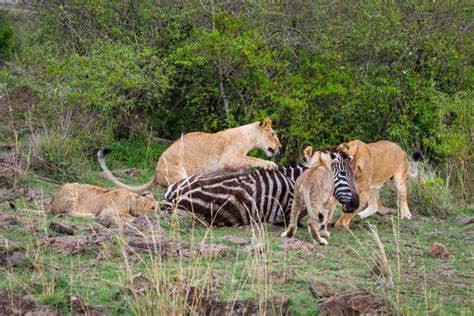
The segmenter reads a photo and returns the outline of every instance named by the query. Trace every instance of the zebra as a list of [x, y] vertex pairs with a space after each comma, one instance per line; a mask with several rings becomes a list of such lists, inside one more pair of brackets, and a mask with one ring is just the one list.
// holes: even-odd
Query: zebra
[[[279, 225], [288, 223], [290, 218], [293, 195], [293, 188], [296, 180], [307, 168], [305, 164], [298, 163], [294, 165], [272, 169], [265, 169], [261, 168], [251, 171], [202, 175], [194, 175], [175, 183], [168, 188], [164, 195], [165, 203], [162, 210], [169, 211], [177, 209], [188, 212], [202, 219], [209, 224], [220, 227], [229, 226], [243, 226], [255, 223], [266, 222]], [[350, 160], [339, 153], [333, 153], [335, 157], [332, 167], [335, 178], [335, 197], [344, 205], [352, 202], [351, 197], [356, 191], [353, 178], [347, 178], [347, 170], [351, 170]], [[302, 211], [299, 220], [308, 212]]]

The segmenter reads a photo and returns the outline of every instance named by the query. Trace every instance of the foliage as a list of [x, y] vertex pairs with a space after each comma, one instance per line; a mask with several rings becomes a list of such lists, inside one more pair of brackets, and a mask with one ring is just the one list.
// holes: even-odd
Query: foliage
[[100, 125], [106, 124], [117, 138], [144, 138], [151, 126], [161, 137], [175, 139], [184, 132], [200, 130], [215, 131], [271, 116], [278, 131], [286, 136], [284, 161], [299, 155], [304, 145], [324, 146], [357, 138], [367, 142], [389, 138], [410, 152], [419, 146], [432, 162], [439, 164], [449, 161], [463, 169], [461, 182], [466, 198], [471, 190], [469, 168], [472, 152], [472, 129], [468, 125], [472, 120], [473, 53], [472, 6], [452, 2], [389, 3], [365, 2], [327, 3], [323, 1], [277, 3], [240, 3], [191, 0], [187, 2], [124, 1], [87, 0], [80, 2], [38, 2], [32, 7], [36, 14], [27, 31], [21, 62], [25, 75], [43, 98], [48, 108], [88, 110], [96, 113]]
[[7, 61], [8, 61], [12, 58], [15, 46], [15, 33], [13, 25], [9, 23], [6, 12], [0, 9], [0, 65]]

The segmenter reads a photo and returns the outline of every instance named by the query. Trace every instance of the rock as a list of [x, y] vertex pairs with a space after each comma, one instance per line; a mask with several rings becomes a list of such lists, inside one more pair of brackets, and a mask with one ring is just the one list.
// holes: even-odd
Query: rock
[[108, 240], [109, 238], [100, 235], [92, 236], [82, 236], [62, 236], [42, 239], [42, 244], [48, 245], [52, 251], [59, 253], [63, 253], [71, 255], [75, 255], [82, 254], [91, 249], [91, 247], [102, 243]]
[[237, 300], [225, 302], [206, 298], [202, 299], [199, 305], [200, 311], [202, 315], [210, 315], [214, 316], [227, 315], [257, 315], [261, 314], [276, 315], [289, 315], [290, 300], [285, 297], [274, 297], [266, 302], [266, 311], [261, 311], [260, 303], [256, 300]]
[[150, 220], [150, 217], [146, 216], [140, 216], [135, 218], [131, 221], [126, 223], [124, 230], [124, 234], [131, 236], [142, 236], [145, 231], [153, 232], [157, 234], [161, 234], [162, 230], [158, 222]]
[[176, 257], [189, 258], [193, 257], [195, 253], [187, 243], [180, 241], [173, 240], [169, 238], [165, 237], [159, 237], [155, 238], [149, 237], [143, 237], [141, 238], [133, 238], [128, 241], [129, 246], [137, 253], [148, 253], [152, 255], [159, 254], [164, 257]]
[[444, 245], [440, 243], [434, 243], [430, 248], [429, 253], [431, 256], [445, 259], [449, 257], [449, 253]]
[[25, 256], [25, 250], [18, 247], [16, 243], [0, 236], [0, 266], [13, 267], [19, 265], [23, 260]]
[[474, 217], [466, 216], [464, 216], [460, 215], [455, 218], [455, 222], [461, 225], [467, 225], [473, 223], [474, 223]]
[[20, 295], [11, 293], [10, 291], [4, 291], [0, 293], [0, 315], [20, 315], [31, 316], [35, 315], [48, 316], [55, 316], [60, 314], [57, 311], [48, 307], [39, 305], [35, 302]]
[[220, 239], [229, 242], [233, 244], [236, 244], [240, 246], [244, 246], [250, 244], [251, 240], [249, 237], [237, 236], [227, 236]]
[[6, 229], [10, 227], [8, 226], [14, 225], [18, 223], [15, 217], [11, 215], [3, 213], [0, 213], [0, 229]]
[[205, 257], [213, 256], [216, 257], [224, 257], [230, 254], [231, 252], [229, 248], [225, 246], [221, 245], [210, 244], [210, 245], [206, 244], [202, 244], [199, 249], [199, 254]]
[[309, 289], [313, 296], [317, 299], [330, 297], [335, 295], [336, 293], [335, 289], [328, 285], [323, 283], [319, 284], [314, 284], [309, 286]]
[[49, 226], [49, 228], [56, 232], [60, 234], [69, 235], [74, 235], [74, 230], [72, 225], [67, 224], [63, 223], [51, 222]]
[[107, 316], [111, 314], [107, 312], [103, 309], [98, 307], [93, 307], [85, 304], [82, 300], [82, 299], [77, 296], [71, 296], [70, 299], [70, 305], [74, 315], [79, 316]]
[[281, 248], [287, 251], [292, 250], [297, 250], [299, 251], [301, 255], [306, 256], [310, 255], [316, 248], [314, 244], [295, 238], [282, 238], [280, 244]]
[[369, 292], [363, 290], [355, 292], [343, 292], [332, 296], [320, 304], [319, 316], [340, 315], [389, 315], [393, 314], [390, 307], [389, 303], [375, 296]]

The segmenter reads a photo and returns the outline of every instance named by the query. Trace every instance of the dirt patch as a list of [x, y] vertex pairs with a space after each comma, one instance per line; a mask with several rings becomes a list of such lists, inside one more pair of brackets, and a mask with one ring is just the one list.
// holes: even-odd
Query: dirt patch
[[387, 302], [366, 291], [359, 291], [357, 292], [343, 292], [332, 296], [320, 304], [320, 310], [319, 315], [323, 316], [336, 315], [391, 315], [392, 313], [390, 306]]
[[46, 245], [50, 247], [52, 251], [59, 253], [63, 253], [71, 255], [76, 255], [85, 253], [87, 251], [91, 251], [92, 247], [100, 244], [108, 240], [109, 238], [105, 236], [95, 235], [97, 236], [63, 236], [48, 238], [43, 238], [42, 244]]
[[82, 299], [77, 296], [71, 296], [70, 299], [70, 303], [72, 311], [75, 316], [107, 316], [111, 314], [107, 312], [104, 309], [87, 305], [82, 301]]
[[148, 291], [159, 290], [165, 292], [172, 297], [182, 299], [190, 309], [190, 314], [207, 315], [256, 315], [262, 312], [262, 309], [266, 309], [268, 315], [289, 315], [290, 300], [283, 297], [275, 297], [260, 305], [257, 300], [246, 300], [224, 301], [219, 300], [216, 294], [209, 289], [202, 289], [192, 286], [180, 284], [168, 284], [162, 283], [157, 285], [153, 281], [140, 274], [131, 279], [130, 284], [135, 292], [143, 294]]
[[434, 243], [430, 248], [429, 253], [431, 256], [441, 258], [445, 258], [443, 259], [449, 258], [449, 253], [445, 246], [443, 244], [439, 243]]
[[316, 284], [310, 285], [309, 289], [313, 296], [317, 299], [325, 298], [333, 296], [336, 294], [336, 290], [332, 287], [326, 284], [322, 283], [320, 284]]
[[280, 245], [282, 249], [286, 251], [293, 250], [298, 250], [301, 255], [306, 256], [311, 254], [316, 248], [317, 247], [313, 244], [296, 238], [282, 238], [280, 242]]
[[0, 236], [0, 266], [14, 267], [20, 264], [23, 260], [25, 256], [25, 250], [17, 246], [16, 242], [14, 242]]
[[56, 232], [60, 234], [69, 235], [74, 235], [74, 226], [69, 224], [63, 223], [51, 222], [49, 226], [49, 228]]
[[21, 86], [10, 92], [0, 97], [0, 117], [10, 117], [10, 108], [14, 114], [24, 112], [38, 104], [40, 100], [29, 88], [25, 86]]
[[276, 271], [272, 272], [272, 278], [278, 282], [283, 285], [288, 284], [290, 281], [291, 280], [295, 278], [295, 271], [293, 270], [284, 270], [280, 271]]
[[180, 241], [173, 240], [169, 238], [165, 237], [151, 238], [153, 237], [146, 237], [142, 238], [134, 238], [129, 240], [128, 244], [131, 249], [131, 253], [135, 252], [140, 253], [149, 253], [150, 255], [154, 255], [159, 254], [163, 257], [174, 257], [189, 258], [193, 257], [196, 253], [187, 243]]
[[[162, 229], [158, 222], [151, 220], [148, 216], [140, 216], [135, 218], [131, 221], [126, 223], [124, 230], [125, 235], [130, 236], [143, 236], [143, 232], [152, 232], [156, 234], [162, 234]], [[101, 223], [105, 220], [103, 219]]]
[[58, 312], [48, 307], [39, 305], [35, 302], [20, 295], [12, 293], [8, 291], [0, 292], [0, 315], [32, 315], [51, 316], [55, 316], [60, 314]]
[[250, 244], [251, 240], [249, 237], [237, 236], [226, 236], [220, 239], [229, 242], [233, 244], [236, 244], [240, 246], [244, 246]]
[[8, 214], [0, 213], [0, 229], [4, 230], [9, 228], [11, 225], [15, 225], [19, 223], [18, 222], [14, 216]]
[[202, 244], [199, 249], [199, 254], [205, 257], [213, 256], [216, 257], [220, 257], [220, 258], [228, 256], [231, 252], [229, 248], [225, 246], [221, 245], [209, 244]]
[[464, 216], [460, 215], [455, 218], [455, 222], [461, 225], [467, 225], [473, 223], [474, 223], [474, 217], [466, 216]]
[[250, 244], [246, 246], [243, 248], [248, 254], [252, 255], [261, 254], [265, 253], [265, 246], [261, 243], [258, 243], [254, 244]]

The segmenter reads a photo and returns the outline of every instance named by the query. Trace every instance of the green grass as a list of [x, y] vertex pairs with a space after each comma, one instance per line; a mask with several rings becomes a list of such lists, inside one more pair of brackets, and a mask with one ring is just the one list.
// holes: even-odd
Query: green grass
[[[339, 290], [365, 288], [395, 303], [395, 289], [388, 289], [381, 285], [380, 280], [369, 272], [373, 266], [373, 255], [376, 245], [368, 230], [365, 222], [355, 224], [351, 233], [344, 231], [332, 231], [329, 247], [319, 247], [310, 256], [303, 256], [299, 251], [293, 250], [282, 256], [279, 235], [283, 229], [267, 226], [264, 241], [268, 244], [269, 252], [260, 259], [250, 256], [239, 246], [221, 240], [223, 236], [234, 235], [252, 237], [252, 232], [241, 228], [217, 228], [209, 230], [200, 224], [178, 217], [178, 224], [163, 223], [164, 234], [190, 243], [196, 248], [205, 238], [205, 243], [214, 243], [229, 246], [231, 254], [224, 258], [209, 257], [160, 259], [147, 255], [141, 255], [144, 262], [130, 264], [133, 274], [141, 272], [151, 278], [158, 272], [159, 277], [175, 283], [178, 275], [184, 275], [189, 285], [205, 286], [206, 272], [214, 276], [218, 285], [215, 289], [222, 300], [255, 299], [262, 295], [263, 285], [258, 283], [261, 270], [267, 270], [270, 276], [266, 284], [268, 296], [285, 296], [291, 298], [291, 309], [295, 315], [313, 314], [317, 309], [317, 301], [308, 290], [309, 283], [326, 283]], [[473, 228], [454, 223], [454, 214], [443, 220], [424, 218], [400, 223], [400, 276], [397, 275], [397, 248], [392, 229], [392, 222], [387, 220], [376, 225], [394, 274], [394, 283], [400, 285], [400, 310], [407, 314], [423, 314], [430, 312], [437, 314], [468, 314], [473, 311], [472, 264], [473, 253], [472, 240], [462, 239], [473, 232]], [[78, 295], [89, 305], [104, 307], [113, 313], [131, 313], [142, 310], [129, 292], [123, 290], [127, 285], [128, 276], [120, 248], [115, 242], [106, 243], [103, 247], [112, 249], [113, 257], [97, 261], [94, 250], [78, 256], [60, 255], [37, 243], [40, 233], [33, 235], [22, 230], [21, 223], [1, 231], [3, 237], [18, 241], [27, 251], [27, 258], [20, 266], [12, 268], [2, 267], [0, 271], [0, 288], [13, 290], [24, 293], [43, 304], [68, 311], [68, 297], [73, 294]], [[11, 211], [2, 203], [1, 212], [14, 215], [22, 222], [32, 222], [40, 232], [55, 235], [47, 227], [51, 221], [70, 222], [80, 229], [92, 221], [86, 219], [71, 217], [60, 218], [26, 211]], [[434, 241], [445, 245], [451, 255], [448, 259], [432, 258], [428, 251]], [[271, 272], [286, 271], [290, 276], [287, 284], [280, 284]], [[310, 237], [306, 229], [297, 230], [297, 238], [310, 242]], [[455, 271], [452, 276], [446, 277], [440, 274], [446, 265]]]
[[[331, 238], [327, 247], [318, 246], [309, 256], [297, 250], [282, 252], [280, 235], [284, 228], [265, 225], [263, 236], [259, 236], [244, 228], [209, 228], [183, 217], [165, 218], [160, 221], [163, 235], [187, 242], [195, 250], [202, 242], [227, 245], [231, 252], [227, 257], [163, 258], [140, 253], [141, 260], [125, 264], [118, 231], [109, 231], [116, 235], [113, 240], [87, 250], [86, 254], [73, 256], [55, 253], [37, 241], [47, 235], [58, 236], [48, 227], [51, 221], [67, 222], [76, 226], [77, 234], [87, 234], [86, 226], [97, 223], [93, 220], [68, 216], [62, 217], [47, 215], [41, 205], [18, 198], [15, 203], [19, 211], [10, 210], [6, 202], [0, 203], [0, 212], [14, 215], [20, 223], [0, 231], [2, 237], [15, 241], [26, 250], [26, 259], [17, 267], [0, 267], [0, 289], [10, 289], [28, 296], [42, 304], [54, 307], [66, 314], [70, 313], [69, 296], [78, 295], [89, 305], [102, 307], [114, 314], [143, 314], [149, 311], [182, 310], [181, 302], [160, 293], [151, 292], [140, 298], [128, 289], [130, 277], [140, 272], [153, 281], [196, 286], [202, 288], [213, 283], [213, 290], [221, 300], [251, 299], [264, 300], [276, 296], [288, 297], [291, 301], [291, 312], [296, 315], [312, 315], [318, 310], [318, 300], [312, 296], [308, 288], [310, 284], [328, 284], [338, 291], [364, 288], [388, 300], [404, 314], [424, 315], [428, 313], [444, 315], [468, 315], [473, 313], [474, 281], [472, 272], [474, 225], [463, 226], [454, 221], [456, 214], [473, 215], [473, 210], [465, 207], [451, 212], [441, 219], [417, 216], [411, 221], [398, 222], [376, 216], [370, 217], [370, 222], [375, 223], [393, 273], [394, 288], [388, 288], [383, 280], [371, 273], [377, 248], [375, 240], [369, 233], [367, 221], [352, 223], [352, 232], [330, 230]], [[145, 183], [154, 173], [154, 165], [163, 147], [131, 144], [126, 140], [113, 145], [114, 151], [108, 158], [112, 169], [140, 167], [139, 179], [124, 178], [128, 184]], [[231, 235], [255, 238], [266, 245], [267, 252], [260, 256], [251, 256], [240, 246], [223, 241], [222, 237]], [[20, 184], [34, 187], [51, 196], [62, 184], [29, 172], [19, 180]], [[114, 185], [103, 178], [96, 166], [81, 173], [81, 182], [110, 187]], [[441, 242], [451, 254], [446, 260], [429, 256], [429, 249], [434, 242]], [[112, 254], [109, 258], [97, 260], [97, 251], [108, 248]], [[307, 229], [299, 228], [296, 237], [310, 243]], [[289, 274], [287, 283], [282, 284], [275, 275], [282, 272]], [[156, 188], [152, 191], [158, 199], [162, 197], [165, 189]], [[455, 271], [450, 277], [442, 274], [447, 268]], [[25, 226], [29, 223], [37, 232], [26, 231]], [[393, 224], [401, 239], [396, 241]], [[382, 197], [392, 199], [390, 192]], [[339, 208], [334, 217], [335, 221], [340, 213]], [[151, 148], [144, 153], [141, 148]], [[391, 201], [385, 201], [389, 207]]]

